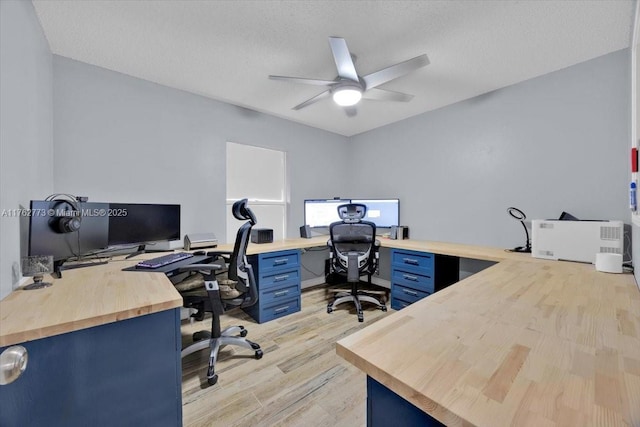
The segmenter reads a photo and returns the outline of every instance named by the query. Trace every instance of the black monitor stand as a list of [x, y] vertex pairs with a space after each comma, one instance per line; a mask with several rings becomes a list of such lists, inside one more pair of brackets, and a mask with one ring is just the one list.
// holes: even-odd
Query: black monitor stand
[[107, 264], [107, 261], [90, 261], [65, 265], [66, 260], [62, 260], [58, 261], [54, 261], [54, 274], [56, 274], [58, 278], [62, 278], [62, 270], [69, 270], [74, 269], [94, 266]]
[[125, 259], [129, 259], [146, 252], [146, 244], [142, 244], [138, 246], [137, 250], [130, 254], [125, 257]]
[[[155, 249], [157, 250], [147, 248], [147, 244], [142, 244], [138, 246], [137, 250], [130, 254], [125, 257], [125, 259], [129, 259], [141, 254], [145, 253], [166, 252], [173, 252], [173, 250], [169, 249]], [[153, 244], [150, 245], [153, 246]]]

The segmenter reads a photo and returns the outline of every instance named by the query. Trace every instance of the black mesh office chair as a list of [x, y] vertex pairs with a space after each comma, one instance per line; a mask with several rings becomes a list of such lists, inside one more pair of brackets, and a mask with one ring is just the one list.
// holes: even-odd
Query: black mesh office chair
[[[214, 385], [219, 377], [215, 373], [215, 365], [220, 347], [227, 345], [233, 345], [247, 348], [255, 351], [255, 358], [260, 359], [263, 353], [259, 345], [246, 339], [247, 331], [243, 326], [233, 326], [221, 331], [220, 322], [220, 315], [230, 308], [251, 306], [257, 302], [257, 288], [252, 267], [247, 261], [246, 252], [251, 229], [257, 222], [253, 212], [247, 207], [247, 198], [234, 203], [232, 210], [234, 217], [239, 220], [248, 220], [238, 228], [233, 252], [212, 251], [207, 253], [214, 261], [209, 264], [193, 264], [181, 269], [183, 271], [199, 272], [205, 280], [186, 280], [175, 285], [183, 298], [184, 307], [197, 309], [196, 313], [191, 315], [197, 320], [203, 320], [206, 311], [212, 313], [211, 331], [200, 331], [193, 334], [194, 343], [183, 349], [181, 353], [182, 358], [209, 347], [210, 353], [207, 377], [209, 385]], [[225, 265], [228, 278], [235, 286], [235, 291], [222, 293], [216, 276], [225, 272]]]
[[364, 275], [368, 276], [367, 284], [371, 285], [371, 275], [377, 271], [379, 260], [379, 248], [380, 244], [376, 239], [376, 227], [374, 223], [362, 220], [366, 213], [366, 206], [362, 204], [346, 204], [338, 206], [338, 213], [342, 221], [330, 224], [330, 239], [328, 243], [330, 250], [330, 257], [329, 261], [331, 278], [327, 282], [335, 282], [335, 275], [346, 276], [347, 283], [351, 284], [351, 291], [336, 294], [334, 301], [328, 305], [327, 312], [331, 313], [337, 305], [346, 302], [353, 302], [356, 308], [358, 321], [363, 322], [362, 302], [368, 302], [374, 304], [383, 311], [387, 310], [386, 305], [372, 296], [368, 296], [358, 289], [360, 277]]

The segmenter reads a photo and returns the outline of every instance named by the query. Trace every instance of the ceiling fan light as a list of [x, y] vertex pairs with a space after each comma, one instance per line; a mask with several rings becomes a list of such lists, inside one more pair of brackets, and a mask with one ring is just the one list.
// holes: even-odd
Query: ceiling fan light
[[332, 96], [335, 103], [342, 107], [352, 106], [358, 103], [362, 97], [362, 91], [351, 87], [345, 87], [347, 88], [342, 88], [335, 91]]

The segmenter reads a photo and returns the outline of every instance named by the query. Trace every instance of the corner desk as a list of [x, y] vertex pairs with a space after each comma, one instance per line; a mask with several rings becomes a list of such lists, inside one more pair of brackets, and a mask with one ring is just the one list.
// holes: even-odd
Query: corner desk
[[[592, 265], [541, 260], [495, 248], [437, 242], [380, 239], [382, 247], [497, 262], [497, 264], [394, 313], [337, 343], [336, 352], [368, 375], [368, 425], [384, 422], [384, 413], [409, 419], [435, 420], [454, 426], [539, 425], [640, 425], [640, 294], [632, 275], [597, 273]], [[181, 425], [180, 296], [164, 274], [120, 271], [138, 262], [143, 257], [64, 272], [62, 279], [55, 279], [53, 287], [33, 291], [15, 290], [0, 302], [0, 348], [22, 343], [30, 352], [29, 364], [23, 376], [10, 385], [0, 385], [0, 425], [67, 425], [107, 424], [117, 418], [119, 425]], [[266, 244], [249, 244], [248, 256], [326, 246], [326, 235], [309, 239], [292, 239]], [[218, 249], [229, 250], [231, 245], [220, 245]], [[385, 407], [392, 401], [393, 411]]]

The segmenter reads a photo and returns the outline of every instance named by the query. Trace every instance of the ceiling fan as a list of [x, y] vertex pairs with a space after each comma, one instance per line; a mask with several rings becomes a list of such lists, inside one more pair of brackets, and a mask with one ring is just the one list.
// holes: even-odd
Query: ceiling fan
[[345, 111], [348, 116], [354, 116], [356, 112], [355, 106], [362, 98], [366, 99], [407, 102], [412, 99], [414, 95], [378, 88], [378, 86], [405, 75], [429, 64], [430, 62], [426, 54], [421, 55], [364, 76], [357, 75], [352, 56], [344, 39], [337, 37], [329, 37], [330, 46], [339, 75], [333, 80], [327, 80], [271, 75], [268, 78], [325, 87], [328, 89], [315, 96], [293, 107], [293, 110], [299, 110], [328, 97], [332, 97], [336, 104], [345, 107]]

